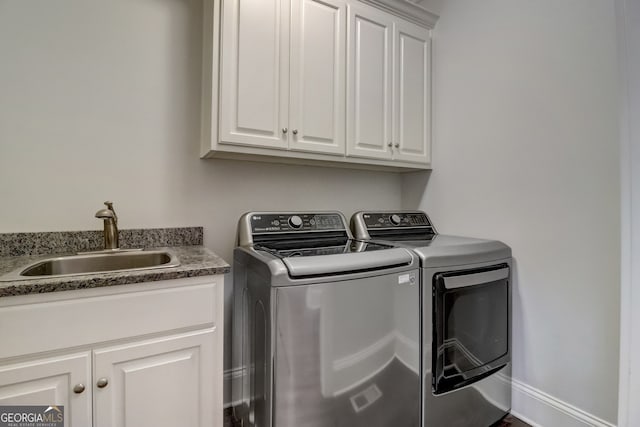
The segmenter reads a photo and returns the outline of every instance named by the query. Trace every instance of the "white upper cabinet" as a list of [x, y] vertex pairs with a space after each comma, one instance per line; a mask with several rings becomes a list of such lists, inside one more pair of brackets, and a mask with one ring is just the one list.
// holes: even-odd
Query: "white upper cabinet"
[[347, 122], [348, 136], [347, 155], [384, 159], [390, 158], [392, 149], [392, 80], [393, 17], [374, 8], [357, 5], [349, 5], [349, 38]]
[[347, 155], [379, 159], [385, 159], [424, 164], [430, 164], [430, 35], [428, 30], [365, 5], [349, 5], [349, 45], [347, 107], [348, 134]]
[[399, 21], [395, 24], [394, 47], [395, 82], [394, 87], [394, 159], [425, 164], [430, 164], [431, 133], [430, 82], [431, 57], [429, 32], [423, 28], [408, 22]]
[[446, 0], [357, 0], [362, 2], [372, 4], [382, 9], [387, 10], [411, 22], [414, 22], [428, 28], [433, 28], [438, 20], [442, 8]]
[[224, 143], [335, 154], [344, 154], [344, 99], [345, 3], [339, 0], [230, 0], [223, 2], [221, 74], [220, 141]]
[[343, 155], [345, 140], [345, 58], [346, 6], [343, 0], [292, 0], [291, 43], [289, 124], [291, 131], [290, 148], [296, 150]]
[[278, 162], [403, 171], [430, 168], [431, 73], [430, 20], [409, 18], [415, 7], [410, 3], [394, 10], [386, 1], [370, 0], [205, 0], [204, 7], [202, 156]]
[[286, 127], [288, 116], [288, 65], [289, 55], [287, 10], [289, 6], [289, 0], [229, 0], [223, 2], [222, 19], [222, 40], [220, 93], [221, 97], [220, 120], [220, 137], [223, 142], [275, 148], [287, 148], [287, 140], [282, 133], [282, 128]]

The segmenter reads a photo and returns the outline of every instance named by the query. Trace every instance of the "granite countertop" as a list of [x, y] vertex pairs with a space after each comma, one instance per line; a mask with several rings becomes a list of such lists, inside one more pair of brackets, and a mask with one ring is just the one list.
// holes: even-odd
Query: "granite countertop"
[[[227, 273], [231, 270], [228, 263], [210, 250], [202, 246], [202, 227], [173, 229], [151, 230], [137, 230], [133, 233], [122, 233], [130, 238], [121, 239], [121, 248], [143, 247], [150, 250], [166, 250], [176, 255], [180, 265], [172, 267], [137, 270], [125, 270], [79, 275], [52, 277], [36, 277], [24, 280], [0, 281], [0, 297], [92, 288], [204, 276]], [[35, 250], [42, 246], [36, 242], [46, 234], [47, 241], [51, 243], [52, 233], [28, 233], [12, 234], [0, 234], [0, 244], [5, 250], [4, 256], [0, 256], [0, 277], [11, 272], [43, 259], [89, 250], [96, 250], [100, 248], [87, 247], [87, 233], [93, 232], [63, 232], [54, 234], [55, 246], [60, 251], [44, 253], [48, 250]], [[81, 246], [75, 243], [80, 236]], [[14, 256], [6, 256], [6, 252], [10, 252]], [[166, 243], [181, 244], [173, 246]]]

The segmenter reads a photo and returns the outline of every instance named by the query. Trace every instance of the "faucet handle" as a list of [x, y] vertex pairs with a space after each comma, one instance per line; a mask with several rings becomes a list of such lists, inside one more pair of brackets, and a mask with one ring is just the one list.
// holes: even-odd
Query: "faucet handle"
[[105, 219], [109, 219], [114, 217], [114, 214], [112, 210], [108, 209], [100, 209], [100, 210], [96, 212], [95, 216], [96, 218]]
[[113, 207], [113, 202], [109, 201], [105, 201], [104, 204], [107, 208], [109, 210], [113, 213], [113, 219], [116, 224], [117, 222], [117, 216], [115, 211]]
[[102, 209], [95, 213], [96, 218], [105, 219], [112, 219], [116, 224], [117, 222], [117, 217], [114, 209], [113, 208], [113, 202], [108, 201], [104, 202], [104, 204], [107, 208], [106, 209]]

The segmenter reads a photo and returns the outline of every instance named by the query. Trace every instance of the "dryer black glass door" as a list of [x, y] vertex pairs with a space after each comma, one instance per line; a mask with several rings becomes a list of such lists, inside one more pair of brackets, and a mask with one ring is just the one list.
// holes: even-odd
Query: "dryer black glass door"
[[510, 311], [509, 269], [505, 263], [494, 267], [437, 274], [434, 278], [434, 299], [433, 364], [433, 386], [435, 395], [459, 388], [479, 380], [498, 370], [510, 361], [509, 345], [510, 327]]

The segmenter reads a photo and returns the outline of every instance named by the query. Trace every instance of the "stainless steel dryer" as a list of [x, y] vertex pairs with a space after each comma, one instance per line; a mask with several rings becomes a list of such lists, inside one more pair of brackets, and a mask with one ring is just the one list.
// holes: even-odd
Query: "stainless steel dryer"
[[426, 213], [418, 211], [382, 212], [357, 212], [351, 219], [355, 238], [410, 248], [419, 256], [421, 268], [422, 306], [422, 379], [423, 389], [422, 418], [424, 427], [488, 427], [505, 416], [511, 409], [511, 249], [499, 241], [485, 240], [438, 234]]
[[340, 212], [299, 213], [249, 212], [241, 217], [238, 227], [238, 245], [234, 253], [234, 281], [233, 362], [244, 371], [243, 379], [233, 385], [234, 411], [245, 427], [361, 427], [420, 427], [420, 289], [417, 257], [409, 250], [388, 245], [354, 240], [344, 217]]

